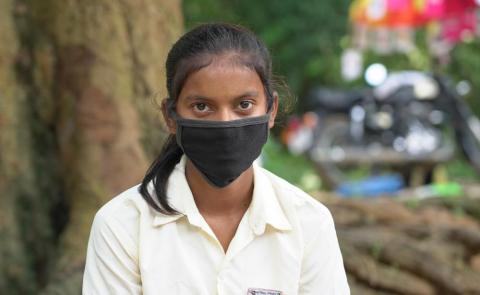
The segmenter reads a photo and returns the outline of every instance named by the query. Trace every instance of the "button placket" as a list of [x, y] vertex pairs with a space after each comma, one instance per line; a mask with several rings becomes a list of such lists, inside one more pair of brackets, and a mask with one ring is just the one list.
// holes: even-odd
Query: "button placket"
[[225, 283], [225, 279], [220, 275], [218, 275], [217, 278], [217, 293], [220, 295], [226, 294]]
[[218, 294], [226, 294], [227, 291], [226, 284], [228, 280], [228, 276], [231, 269], [231, 267], [230, 260], [226, 257], [225, 257], [217, 271], [217, 286]]

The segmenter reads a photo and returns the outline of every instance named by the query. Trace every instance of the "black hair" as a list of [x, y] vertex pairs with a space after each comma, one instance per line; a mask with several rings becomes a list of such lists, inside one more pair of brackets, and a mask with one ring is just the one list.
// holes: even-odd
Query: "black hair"
[[[169, 99], [176, 101], [185, 81], [190, 74], [212, 63], [215, 58], [225, 54], [231, 55], [231, 61], [246, 66], [256, 71], [262, 81], [268, 102], [269, 109], [273, 102], [273, 84], [271, 60], [269, 52], [265, 45], [255, 34], [243, 27], [236, 25], [221, 23], [201, 24], [185, 34], [173, 45], [168, 54], [166, 62], [166, 83]], [[166, 194], [168, 178], [183, 154], [182, 150], [178, 145], [174, 135], [170, 135], [166, 141], [160, 154], [150, 166], [138, 190], [147, 203], [156, 210], [167, 215], [173, 215], [179, 213], [169, 205]], [[152, 181], [155, 192], [156, 198], [148, 191], [147, 186]]]

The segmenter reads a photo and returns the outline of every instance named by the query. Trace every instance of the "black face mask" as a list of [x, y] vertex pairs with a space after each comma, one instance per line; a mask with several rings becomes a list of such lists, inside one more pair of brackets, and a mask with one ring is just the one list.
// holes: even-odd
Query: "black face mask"
[[176, 121], [177, 125], [176, 139], [178, 144], [182, 149], [186, 155], [211, 185], [222, 188], [230, 184], [247, 169], [251, 166], [253, 162], [260, 154], [263, 146], [267, 141], [269, 130], [268, 124], [270, 116], [270, 112], [263, 116], [253, 117], [229, 121], [217, 121], [186, 119], [179, 117], [174, 110], [173, 107], [169, 107], [170, 116]]

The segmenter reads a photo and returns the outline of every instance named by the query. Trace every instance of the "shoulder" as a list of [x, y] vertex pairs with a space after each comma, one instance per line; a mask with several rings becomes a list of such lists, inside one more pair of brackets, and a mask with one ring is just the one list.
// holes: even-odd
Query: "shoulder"
[[284, 179], [265, 169], [261, 168], [263, 173], [269, 178], [271, 183], [280, 202], [293, 207], [298, 211], [305, 214], [310, 217], [310, 215], [317, 216], [319, 221], [324, 220], [331, 220], [331, 214], [328, 208], [317, 200], [296, 186], [290, 183]]
[[138, 184], [127, 189], [114, 197], [100, 208], [97, 212], [94, 219], [92, 227], [92, 234], [101, 234], [106, 232], [126, 238], [134, 242], [137, 238], [139, 229], [139, 225], [141, 216], [149, 213], [149, 209], [147, 204], [138, 191], [140, 185]]
[[97, 212], [96, 216], [99, 216], [103, 219], [115, 219], [122, 218], [134, 215], [139, 211], [142, 204], [138, 201], [143, 200], [138, 190], [140, 183], [127, 189], [115, 196], [101, 207]]
[[323, 228], [329, 228], [333, 227], [333, 219], [331, 213], [327, 207], [299, 188], [280, 177], [267, 170], [262, 168], [262, 172], [269, 178], [278, 200], [287, 217], [290, 221], [299, 225], [306, 236], [311, 236]]

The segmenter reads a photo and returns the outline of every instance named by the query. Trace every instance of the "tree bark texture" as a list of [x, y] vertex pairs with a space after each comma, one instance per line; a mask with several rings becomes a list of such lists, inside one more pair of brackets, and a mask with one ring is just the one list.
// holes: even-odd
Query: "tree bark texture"
[[0, 294], [22, 293], [69, 294], [79, 293], [85, 256], [86, 245], [93, 216], [99, 207], [119, 192], [140, 182], [149, 164], [159, 151], [165, 136], [158, 106], [155, 102], [166, 96], [164, 64], [168, 50], [181, 33], [183, 27], [180, 0], [89, 0], [85, 1], [65, 0], [0, 0], [0, 195]]

